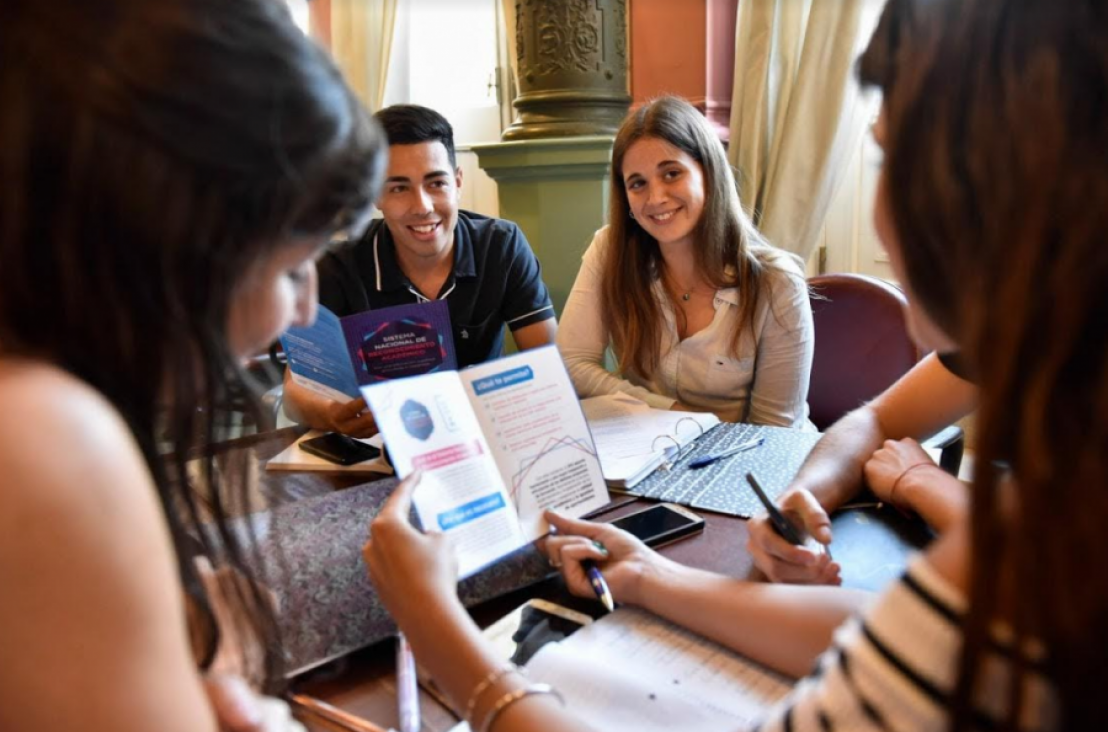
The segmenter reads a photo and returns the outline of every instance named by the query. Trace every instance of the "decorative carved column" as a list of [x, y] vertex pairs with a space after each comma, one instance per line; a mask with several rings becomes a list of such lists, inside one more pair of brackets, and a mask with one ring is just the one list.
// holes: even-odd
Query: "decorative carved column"
[[515, 6], [516, 48], [520, 95], [513, 102], [521, 118], [503, 133], [503, 140], [516, 140], [587, 135], [614, 135], [630, 104], [627, 82], [627, 35], [626, 0], [517, 0]]

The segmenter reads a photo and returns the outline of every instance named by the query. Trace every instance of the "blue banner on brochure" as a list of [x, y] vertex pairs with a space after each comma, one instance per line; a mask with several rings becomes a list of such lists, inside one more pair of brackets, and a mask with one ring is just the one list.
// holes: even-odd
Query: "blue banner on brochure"
[[534, 374], [530, 366], [523, 366], [480, 379], [471, 384], [477, 396], [533, 380]]
[[456, 370], [457, 364], [447, 303], [443, 299], [367, 311], [343, 318], [341, 323], [360, 385], [448, 370]]
[[446, 531], [506, 507], [504, 496], [500, 493], [495, 493], [464, 504], [446, 512], [440, 513], [437, 517], [437, 522], [441, 530]]

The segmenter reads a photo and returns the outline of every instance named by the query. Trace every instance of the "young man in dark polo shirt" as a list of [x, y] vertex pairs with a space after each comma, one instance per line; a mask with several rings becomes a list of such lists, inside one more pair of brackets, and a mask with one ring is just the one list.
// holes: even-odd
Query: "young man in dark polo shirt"
[[[384, 128], [390, 144], [387, 177], [378, 205], [384, 218], [372, 222], [362, 237], [331, 250], [318, 263], [320, 303], [341, 317], [367, 310], [443, 298], [448, 304], [459, 368], [501, 356], [504, 328], [507, 324], [520, 351], [553, 343], [556, 331], [555, 313], [537, 261], [525, 237], [514, 223], [459, 210], [462, 175], [456, 164], [452, 129], [447, 120], [433, 110], [413, 105], [397, 105], [381, 110], [374, 116]], [[339, 404], [297, 385], [285, 376], [285, 410], [291, 418], [317, 428], [363, 437], [377, 430], [362, 398]]]

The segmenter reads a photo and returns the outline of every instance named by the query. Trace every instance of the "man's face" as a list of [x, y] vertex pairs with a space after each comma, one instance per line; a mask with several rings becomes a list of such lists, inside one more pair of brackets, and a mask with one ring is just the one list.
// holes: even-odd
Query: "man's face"
[[414, 144], [392, 145], [389, 149], [389, 158], [386, 182], [378, 202], [378, 206], [398, 248], [398, 252], [404, 260], [436, 259], [451, 250], [453, 243], [453, 231], [457, 220], [461, 182], [461, 171], [452, 166], [445, 146], [439, 141]]

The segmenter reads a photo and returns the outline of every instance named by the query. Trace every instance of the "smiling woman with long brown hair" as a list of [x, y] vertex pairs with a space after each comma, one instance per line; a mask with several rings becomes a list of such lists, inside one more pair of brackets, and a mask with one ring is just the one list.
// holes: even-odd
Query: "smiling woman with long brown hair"
[[[703, 115], [687, 102], [675, 97], [661, 97], [630, 113], [617, 134], [612, 151], [608, 225], [598, 231], [586, 254], [563, 313], [557, 342], [580, 397], [623, 392], [658, 408], [711, 411], [724, 420], [793, 427], [806, 427], [808, 379], [814, 350], [811, 309], [799, 259], [768, 244], [741, 209], [733, 173], [721, 144]], [[609, 374], [604, 367], [605, 351], [610, 345], [617, 359], [619, 375]]]

